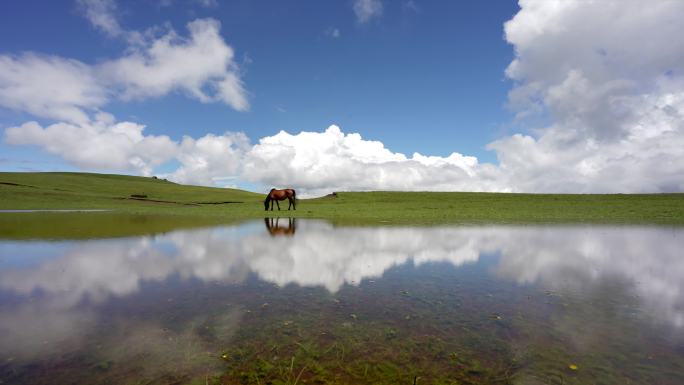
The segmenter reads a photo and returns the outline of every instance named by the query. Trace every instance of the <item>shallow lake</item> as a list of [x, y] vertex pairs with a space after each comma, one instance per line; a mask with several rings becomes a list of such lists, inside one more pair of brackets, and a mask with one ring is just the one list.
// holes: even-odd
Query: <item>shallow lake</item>
[[0, 384], [236, 384], [373, 383], [406, 384], [684, 384], [684, 227], [632, 226], [455, 226], [433, 227], [337, 227], [322, 221], [280, 219], [255, 221], [239, 225], [175, 231], [136, 237], [49, 241], [0, 240]]

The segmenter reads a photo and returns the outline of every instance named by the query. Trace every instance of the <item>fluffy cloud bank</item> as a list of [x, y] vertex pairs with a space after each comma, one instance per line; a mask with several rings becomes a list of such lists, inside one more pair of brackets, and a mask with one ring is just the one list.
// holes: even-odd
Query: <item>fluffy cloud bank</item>
[[514, 46], [516, 56], [505, 72], [516, 83], [509, 96], [509, 102], [520, 118], [541, 113], [554, 122], [548, 126], [533, 130], [531, 135], [517, 135], [499, 139], [488, 146], [498, 154], [504, 183], [519, 191], [616, 192], [684, 191], [684, 122], [684, 41], [674, 37], [684, 35], [684, 25], [677, 20], [684, 14], [684, 3], [673, 1], [655, 1], [645, 6], [641, 2], [608, 0], [599, 2], [545, 1], [520, 0], [520, 12], [505, 24], [506, 40]]
[[144, 126], [135, 123], [127, 122], [114, 123], [111, 116], [101, 114], [99, 119], [94, 122], [82, 124], [58, 123], [50, 125], [44, 128], [36, 122], [29, 122], [17, 127], [12, 127], [6, 130], [5, 134], [7, 143], [18, 145], [38, 145], [50, 153], [61, 156], [66, 160], [84, 169], [100, 169], [131, 170], [144, 175], [150, 175], [153, 168], [173, 158], [178, 151], [178, 145], [166, 136], [143, 135]]
[[305, 187], [309, 193], [319, 194], [335, 190], [369, 190], [378, 189], [401, 190], [485, 190], [496, 189], [493, 179], [494, 167], [479, 165], [476, 158], [454, 153], [447, 157], [424, 156], [416, 152], [410, 159], [403, 154], [390, 151], [381, 142], [364, 140], [359, 134], [345, 134], [336, 126], [331, 126], [322, 133], [304, 132], [294, 135], [282, 132], [270, 137], [262, 138], [245, 156], [243, 172], [244, 177], [267, 184], [280, 186], [288, 184]]
[[228, 133], [221, 135], [210, 134], [197, 139], [186, 136], [179, 141], [175, 141], [164, 135], [144, 135], [145, 126], [130, 122], [116, 122], [111, 114], [99, 113], [94, 121], [83, 124], [57, 123], [43, 127], [34, 121], [6, 129], [4, 139], [11, 145], [34, 145], [39, 146], [49, 153], [60, 156], [69, 162], [83, 169], [92, 170], [111, 170], [123, 172], [132, 172], [147, 176], [151, 175], [156, 167], [170, 161], [177, 161], [180, 165], [169, 177], [173, 180], [188, 184], [213, 185], [226, 178], [234, 176], [238, 171], [238, 167], [248, 145], [248, 139], [244, 134]]
[[326, 194], [331, 191], [388, 189], [393, 190], [430, 190], [434, 191], [455, 190], [502, 191], [497, 181], [499, 172], [494, 165], [479, 164], [476, 158], [454, 153], [447, 157], [425, 156], [415, 152], [411, 157], [390, 151], [381, 142], [365, 140], [357, 133], [346, 134], [334, 125], [322, 132], [304, 132], [294, 135], [282, 131], [276, 135], [263, 138], [253, 146], [245, 134], [227, 132], [222, 135], [209, 134], [197, 139], [187, 136], [177, 142], [166, 136], [144, 135], [144, 126], [130, 122], [115, 122], [111, 115], [100, 113], [95, 121], [84, 124], [58, 123], [43, 127], [34, 121], [5, 130], [5, 140], [12, 145], [36, 145], [83, 169], [129, 171], [150, 176], [156, 167], [173, 159], [181, 165], [173, 172], [163, 176], [182, 183], [209, 185], [220, 184], [227, 179], [241, 179], [270, 186], [294, 185], [306, 196]]

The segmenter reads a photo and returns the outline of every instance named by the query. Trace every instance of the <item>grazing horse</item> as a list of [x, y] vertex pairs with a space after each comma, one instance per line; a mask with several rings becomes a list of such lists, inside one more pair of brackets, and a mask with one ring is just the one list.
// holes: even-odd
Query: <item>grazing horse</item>
[[279, 225], [279, 218], [264, 218], [267, 230], [271, 236], [294, 236], [296, 229], [296, 218], [288, 218], [288, 222], [287, 226], [283, 226]]
[[283, 200], [288, 199], [289, 203], [288, 209], [289, 211], [291, 206], [296, 211], [296, 193], [294, 189], [283, 189], [281, 190], [273, 188], [267, 195], [264, 204], [265, 210], [268, 210], [269, 202], [271, 206], [271, 211], [273, 211], [273, 202], [275, 201], [279, 211], [280, 210], [279, 201]]

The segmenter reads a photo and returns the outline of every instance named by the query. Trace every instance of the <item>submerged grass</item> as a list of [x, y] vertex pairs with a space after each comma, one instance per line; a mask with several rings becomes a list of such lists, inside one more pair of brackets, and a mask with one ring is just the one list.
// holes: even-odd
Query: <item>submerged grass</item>
[[[681, 380], [681, 362], [672, 352], [661, 352], [660, 361], [644, 360], [643, 346], [653, 347], [635, 319], [612, 320], [602, 315], [612, 313], [605, 301], [614, 301], [612, 297], [568, 298], [559, 295], [551, 297], [535, 289], [483, 278], [484, 266], [464, 267], [455, 274], [442, 266], [430, 266], [419, 269], [418, 278], [408, 276], [400, 269], [389, 272], [389, 276], [376, 283], [365, 282], [356, 287], [346, 287], [332, 295], [319, 290], [293, 287], [262, 289], [263, 297], [243, 304], [246, 308], [242, 326], [219, 355], [224, 367], [223, 384], [291, 384], [301, 383], [328, 384], [501, 384], [534, 383], [561, 384], [676, 383]], [[608, 333], [602, 343], [585, 346], [575, 343], [578, 339], [554, 328], [556, 322], [563, 324], [581, 323], [592, 330]], [[643, 362], [641, 367], [632, 366], [633, 362]], [[268, 307], [259, 304], [268, 300]]]
[[[493, 223], [579, 223], [644, 224], [684, 224], [684, 194], [614, 194], [610, 195], [548, 194], [475, 193], [465, 192], [338, 192], [334, 195], [313, 199], [300, 199], [297, 211], [264, 211], [262, 202], [264, 195], [240, 190], [181, 185], [159, 179], [119, 175], [76, 173], [0, 173], [0, 209], [107, 209], [122, 213], [159, 216], [170, 218], [196, 218], [179, 220], [187, 222], [213, 224], [267, 216], [297, 217], [327, 219], [340, 224], [415, 224], [422, 225], [456, 223], [470, 224]], [[5, 232], [13, 220], [0, 217], [0, 233]], [[11, 216], [4, 212], [3, 217]]]

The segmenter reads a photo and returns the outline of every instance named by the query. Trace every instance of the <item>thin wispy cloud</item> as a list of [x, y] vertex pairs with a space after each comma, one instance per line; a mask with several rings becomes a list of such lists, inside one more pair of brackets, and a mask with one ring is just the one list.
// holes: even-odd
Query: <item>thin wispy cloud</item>
[[406, 12], [411, 12], [418, 13], [420, 12], [420, 8], [415, 0], [408, 0], [402, 3], [402, 9]]
[[358, 22], [363, 24], [368, 22], [375, 18], [380, 17], [383, 13], [383, 5], [381, 0], [354, 0], [353, 5], [353, 9], [356, 16]]
[[210, 8], [217, 7], [219, 4], [218, 0], [195, 0], [197, 3], [204, 7]]
[[331, 27], [325, 31], [325, 33], [326, 35], [332, 38], [336, 39], [340, 37], [341, 36], [341, 32], [339, 28]]
[[113, 37], [117, 37], [124, 33], [124, 31], [120, 25], [116, 16], [117, 6], [115, 0], [76, 0], [80, 9], [89, 22], [96, 28]]

